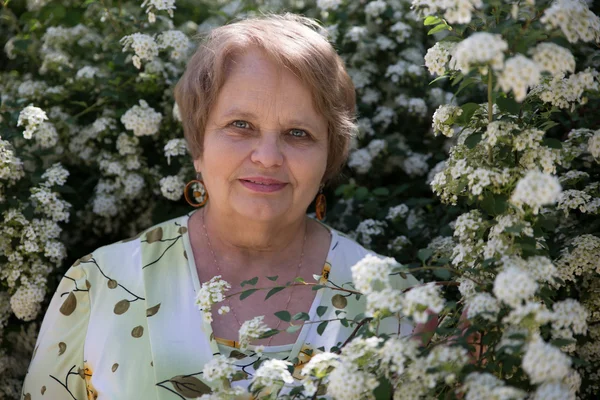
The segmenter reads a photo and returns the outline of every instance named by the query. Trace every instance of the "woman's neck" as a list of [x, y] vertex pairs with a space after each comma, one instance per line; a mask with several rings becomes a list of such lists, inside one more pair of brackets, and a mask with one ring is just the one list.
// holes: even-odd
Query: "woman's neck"
[[208, 236], [213, 251], [222, 270], [226, 267], [229, 272], [254, 270], [258, 268], [264, 273], [270, 270], [276, 272], [277, 265], [289, 267], [290, 262], [299, 263], [305, 234], [308, 234], [307, 218], [303, 216], [293, 221], [278, 220], [267, 223], [228, 215], [221, 215], [218, 210], [208, 207], [195, 213], [193, 217], [197, 218], [194, 229], [198, 229], [204, 239]]

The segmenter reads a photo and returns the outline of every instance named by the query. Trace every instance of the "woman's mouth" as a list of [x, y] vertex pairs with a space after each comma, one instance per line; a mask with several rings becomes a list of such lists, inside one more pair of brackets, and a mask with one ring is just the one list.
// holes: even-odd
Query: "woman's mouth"
[[270, 178], [256, 177], [245, 178], [239, 179], [242, 185], [250, 190], [257, 192], [265, 193], [269, 193], [278, 191], [283, 189], [287, 184], [287, 183], [274, 179]]

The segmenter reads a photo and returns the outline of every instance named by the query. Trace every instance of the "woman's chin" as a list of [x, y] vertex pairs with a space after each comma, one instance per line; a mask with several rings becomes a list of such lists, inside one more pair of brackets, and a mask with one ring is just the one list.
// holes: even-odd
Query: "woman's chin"
[[288, 215], [289, 208], [283, 206], [282, 202], [266, 201], [259, 201], [256, 200], [252, 201], [245, 201], [241, 204], [237, 204], [234, 208], [240, 216], [242, 216], [248, 219], [263, 222], [278, 221]]

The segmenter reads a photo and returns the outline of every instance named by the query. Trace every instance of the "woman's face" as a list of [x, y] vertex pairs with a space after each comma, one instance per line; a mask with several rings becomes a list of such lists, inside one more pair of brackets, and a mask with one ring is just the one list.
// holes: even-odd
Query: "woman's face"
[[216, 208], [228, 215], [235, 214], [260, 221], [292, 220], [303, 215], [316, 194], [326, 169], [328, 149], [327, 120], [314, 109], [310, 90], [291, 72], [275, 64], [260, 49], [251, 49], [233, 60], [225, 82], [208, 116], [204, 140], [204, 151], [202, 156], [194, 162], [196, 169], [201, 172], [210, 196], [211, 208]]

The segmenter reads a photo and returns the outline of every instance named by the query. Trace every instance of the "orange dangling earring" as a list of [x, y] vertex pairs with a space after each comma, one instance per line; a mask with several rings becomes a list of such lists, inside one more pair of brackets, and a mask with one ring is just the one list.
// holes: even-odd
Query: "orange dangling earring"
[[319, 221], [323, 221], [326, 215], [327, 208], [327, 204], [325, 195], [321, 192], [323, 192], [323, 186], [325, 185], [321, 185], [318, 196], [317, 195], [315, 207], [316, 209], [316, 216]]
[[[209, 196], [204, 183], [201, 179], [201, 174], [197, 173], [196, 179], [194, 179], [187, 183], [184, 189], [184, 195], [185, 199], [191, 206], [196, 208], [204, 206], [208, 200]], [[202, 200], [199, 202], [195, 201], [198, 199]], [[190, 188], [192, 192], [190, 197]]]

